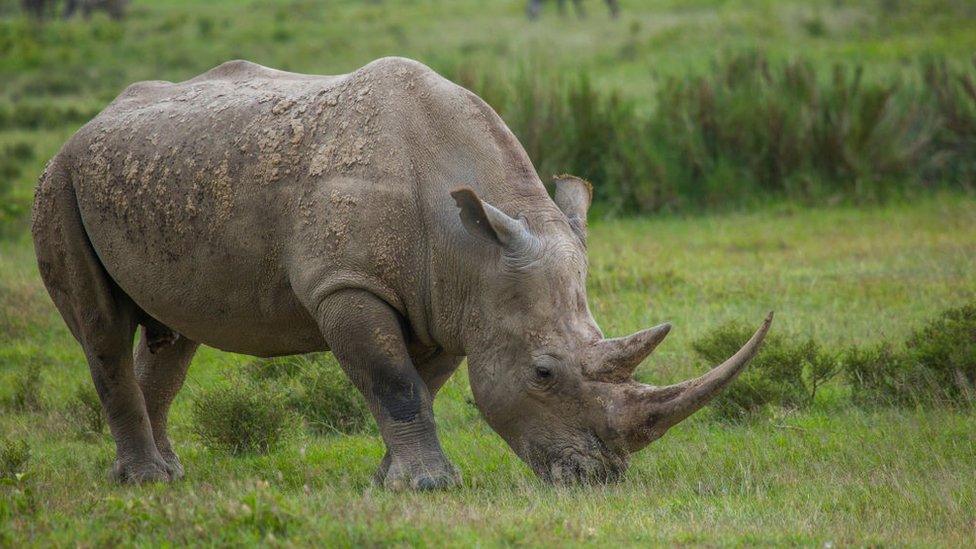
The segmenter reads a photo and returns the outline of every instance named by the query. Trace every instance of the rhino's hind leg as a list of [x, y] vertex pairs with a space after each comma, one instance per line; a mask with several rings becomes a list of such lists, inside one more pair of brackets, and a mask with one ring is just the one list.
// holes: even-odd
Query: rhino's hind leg
[[184, 383], [188, 367], [199, 344], [181, 336], [177, 336], [163, 345], [159, 345], [158, 333], [175, 333], [160, 324], [157, 328], [144, 327], [135, 355], [135, 372], [146, 406], [156, 447], [169, 466], [173, 478], [182, 478], [184, 469], [173, 448], [167, 432], [167, 421], [170, 405]]
[[55, 304], [72, 333], [83, 347], [95, 387], [107, 416], [116, 445], [117, 458], [110, 474], [119, 481], [134, 482], [170, 480], [171, 470], [155, 446], [144, 400], [133, 371], [133, 336], [137, 327], [138, 309], [128, 296], [112, 281], [98, 259], [82, 224], [73, 189], [56, 157], [40, 180], [35, 199], [32, 226], [36, 253], [42, 278]]
[[343, 290], [329, 296], [316, 308], [324, 338], [349, 377], [366, 398], [368, 405], [378, 424], [390, 458], [389, 465], [382, 483], [386, 488], [394, 490], [412, 489], [417, 490], [445, 488], [459, 484], [459, 476], [444, 454], [437, 436], [432, 407], [432, 394], [416, 369], [408, 353], [398, 314], [386, 303], [368, 292], [359, 290]]

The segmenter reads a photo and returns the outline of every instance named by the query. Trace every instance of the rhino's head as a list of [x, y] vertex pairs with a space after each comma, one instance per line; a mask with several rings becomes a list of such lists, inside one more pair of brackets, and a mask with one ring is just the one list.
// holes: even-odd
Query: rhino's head
[[758, 349], [770, 325], [772, 314], [736, 354], [703, 376], [674, 385], [659, 387], [636, 382], [631, 375], [671, 329], [667, 323], [624, 337], [606, 340], [589, 312], [586, 295], [586, 214], [592, 194], [588, 183], [572, 176], [557, 177], [555, 202], [560, 211], [534, 213], [532, 223], [508, 215], [484, 201], [468, 188], [452, 192], [466, 230], [490, 243], [491, 253], [484, 253], [481, 281], [468, 316], [472, 326], [465, 338], [475, 401], [490, 425], [539, 476], [552, 482], [563, 483], [615, 480], [625, 471], [629, 456], [663, 435], [666, 430], [702, 407], [734, 379]]

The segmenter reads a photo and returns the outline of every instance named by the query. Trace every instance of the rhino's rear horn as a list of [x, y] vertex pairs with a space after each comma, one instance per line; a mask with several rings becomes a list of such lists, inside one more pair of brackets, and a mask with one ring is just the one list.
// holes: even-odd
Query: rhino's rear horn
[[668, 322], [625, 337], [602, 340], [596, 344], [586, 364], [586, 375], [591, 379], [610, 382], [619, 382], [629, 379], [638, 366], [644, 361], [663, 340], [670, 331], [671, 326]]

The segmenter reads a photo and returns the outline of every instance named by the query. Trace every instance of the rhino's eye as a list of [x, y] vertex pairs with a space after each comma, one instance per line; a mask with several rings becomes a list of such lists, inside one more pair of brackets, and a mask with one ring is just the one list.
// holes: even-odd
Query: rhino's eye
[[547, 379], [551, 377], [552, 373], [551, 369], [545, 366], [535, 366], [535, 373], [538, 379]]

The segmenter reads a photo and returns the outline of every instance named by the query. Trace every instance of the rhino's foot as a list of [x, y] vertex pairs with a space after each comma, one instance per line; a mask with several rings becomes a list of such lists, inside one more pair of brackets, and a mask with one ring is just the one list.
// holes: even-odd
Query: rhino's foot
[[389, 470], [392, 460], [390, 452], [387, 451], [382, 460], [377, 470], [373, 476], [373, 480], [374, 484], [381, 486], [383, 485]]
[[130, 460], [116, 459], [109, 473], [110, 479], [115, 482], [125, 484], [140, 484], [154, 482], [167, 482], [178, 479], [182, 474], [182, 469], [181, 465], [178, 477], [177, 470], [160, 455], [155, 455], [148, 459]]
[[378, 482], [382, 473], [382, 485], [385, 489], [393, 491], [403, 491], [410, 490], [419, 491], [449, 489], [460, 485], [460, 476], [456, 469], [446, 460], [436, 462], [432, 464], [420, 464], [413, 466], [409, 466], [396, 459], [391, 459], [387, 469], [384, 474], [382, 470], [386, 463], [386, 459], [375, 477]]
[[170, 474], [171, 480], [181, 480], [184, 476], [184, 469], [180, 460], [176, 453], [169, 449], [161, 449], [160, 453], [163, 459], [166, 463]]

